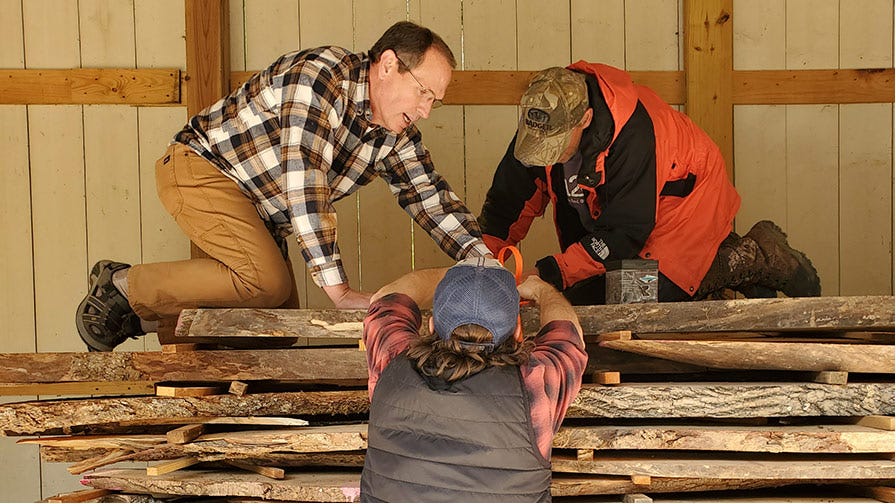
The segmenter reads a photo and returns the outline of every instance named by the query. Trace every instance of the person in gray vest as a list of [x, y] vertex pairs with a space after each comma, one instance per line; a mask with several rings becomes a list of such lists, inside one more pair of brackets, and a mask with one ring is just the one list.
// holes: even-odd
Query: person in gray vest
[[[536, 276], [530, 276], [517, 287], [513, 275], [492, 258], [468, 258], [449, 268], [414, 270], [376, 292], [363, 325], [369, 372], [370, 413], [368, 447], [361, 479], [361, 500], [369, 502], [462, 502], [551, 501], [551, 442], [579, 389], [587, 360], [580, 324], [570, 303], [553, 287]], [[538, 304], [542, 326], [537, 334], [524, 337], [519, 315], [521, 297]], [[421, 335], [421, 306], [433, 301], [428, 333]]]

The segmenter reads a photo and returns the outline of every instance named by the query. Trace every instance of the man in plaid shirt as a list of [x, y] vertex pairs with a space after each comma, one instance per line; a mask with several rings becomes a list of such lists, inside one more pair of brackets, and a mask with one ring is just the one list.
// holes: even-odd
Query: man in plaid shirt
[[123, 340], [157, 330], [158, 319], [178, 315], [183, 308], [297, 306], [284, 239], [294, 233], [311, 274], [338, 308], [368, 308], [371, 294], [350, 288], [337, 245], [337, 222], [333, 204], [379, 176], [388, 183], [400, 206], [454, 259], [489, 255], [474, 217], [435, 169], [414, 123], [440, 105], [456, 62], [450, 48], [433, 31], [406, 21], [391, 26], [365, 55], [330, 46], [287, 53], [235, 91], [190, 119], [155, 165], [159, 198], [189, 238], [210, 257], [163, 263], [130, 265], [111, 261], [99, 261], [90, 272], [90, 290], [75, 314], [79, 334], [92, 351], [110, 351]]

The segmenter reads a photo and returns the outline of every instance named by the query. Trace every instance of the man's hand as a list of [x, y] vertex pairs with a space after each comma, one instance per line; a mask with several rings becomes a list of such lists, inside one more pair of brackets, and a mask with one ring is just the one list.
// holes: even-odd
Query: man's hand
[[547, 289], [550, 291], [555, 291], [554, 287], [542, 280], [536, 274], [527, 276], [523, 282], [518, 287], [521, 298], [530, 300], [538, 304], [543, 292]]
[[536, 276], [532, 275], [527, 277], [517, 288], [522, 298], [531, 300], [539, 306], [540, 322], [542, 327], [555, 320], [567, 320], [573, 323], [580, 337], [583, 333], [575, 311], [566, 298], [550, 284]]
[[372, 294], [351, 289], [347, 283], [336, 285], [322, 287], [325, 292], [334, 304], [337, 309], [368, 309], [370, 304]]

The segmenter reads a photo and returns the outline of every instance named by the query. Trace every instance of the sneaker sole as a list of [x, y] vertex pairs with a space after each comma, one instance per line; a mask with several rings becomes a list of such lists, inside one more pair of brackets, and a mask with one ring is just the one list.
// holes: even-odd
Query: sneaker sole
[[107, 260], [103, 260], [96, 263], [91, 270], [89, 277], [89, 286], [88, 293], [79, 305], [76, 314], [76, 326], [80, 337], [87, 346], [89, 351], [94, 352], [111, 352], [114, 348], [95, 339], [88, 329], [84, 326], [81, 314], [85, 312], [88, 304], [88, 298], [93, 295], [100, 276], [104, 269], [116, 262]]

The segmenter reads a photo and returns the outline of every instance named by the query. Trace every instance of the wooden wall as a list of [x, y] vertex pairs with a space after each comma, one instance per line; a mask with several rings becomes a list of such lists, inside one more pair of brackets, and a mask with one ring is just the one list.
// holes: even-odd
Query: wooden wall
[[[792, 243], [807, 252], [820, 273], [823, 295], [885, 294], [893, 292], [893, 104], [820, 105], [736, 105], [734, 117], [735, 159], [735, 183], [744, 200], [735, 225], [743, 233], [757, 220], [770, 217], [789, 233]], [[734, 32], [735, 39], [734, 64], [736, 69], [804, 69], [889, 67], [893, 65], [893, 2], [869, 0], [842, 2], [833, 0], [735, 1]]]
[[[0, 340], [3, 352], [84, 351], [74, 325], [74, 310], [86, 291], [88, 270], [95, 261], [107, 257], [135, 263], [189, 257], [189, 244], [158, 202], [152, 166], [172, 135], [187, 120], [184, 107], [139, 107], [104, 105], [0, 105], [0, 151], [4, 152], [2, 178], [0, 269]], [[184, 66], [184, 0], [1, 0], [0, 9], [0, 68], [58, 68], [103, 67], [143, 68]], [[2, 437], [0, 444], [3, 462], [0, 474], [0, 500], [30, 502], [81, 486], [62, 464], [37, 464], [37, 451]], [[155, 337], [127, 342], [121, 348], [132, 351], [159, 349]], [[8, 397], [4, 400], [23, 400], [28, 398]]]
[[[111, 105], [0, 105], [1, 198], [0, 205], [0, 340], [3, 352], [83, 351], [73, 323], [73, 311], [86, 290], [88, 268], [99, 258], [146, 262], [190, 257], [189, 244], [156, 200], [152, 164], [187, 117], [184, 106], [142, 107]], [[230, 62], [232, 71], [261, 69], [286, 50], [332, 43], [363, 52], [394, 21], [408, 19], [428, 25], [447, 39], [463, 70], [533, 70], [583, 59], [644, 71], [683, 69], [682, 0], [230, 0]], [[735, 226], [743, 233], [757, 220], [771, 218], [788, 231], [793, 245], [806, 251], [820, 271], [824, 295], [893, 294], [893, 105], [879, 104], [743, 105], [734, 106], [734, 179], [744, 201]], [[184, 0], [0, 0], [0, 68], [185, 68]], [[893, 68], [893, 4], [891, 0], [733, 0], [734, 70]], [[426, 234], [415, 228], [379, 181], [338, 204], [340, 245], [353, 285], [371, 291], [410, 269], [449, 263]], [[515, 129], [517, 109], [511, 105], [452, 106], [437, 109], [421, 127], [438, 169], [477, 214], [494, 169]], [[15, 446], [11, 439], [1, 439], [0, 501], [35, 501], [79, 486], [62, 464], [39, 464], [35, 446]], [[551, 217], [538, 220], [522, 248], [528, 263], [556, 249]], [[329, 306], [324, 294], [309, 281], [300, 259], [295, 260], [304, 306]], [[154, 350], [159, 347], [152, 337], [122, 344], [122, 350]]]

